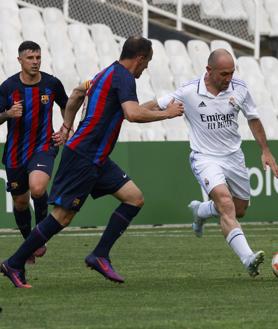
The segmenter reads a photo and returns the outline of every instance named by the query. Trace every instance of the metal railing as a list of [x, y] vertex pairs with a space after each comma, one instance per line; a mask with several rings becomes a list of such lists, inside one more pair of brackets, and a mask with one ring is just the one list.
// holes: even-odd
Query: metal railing
[[174, 21], [177, 31], [185, 30], [190, 27], [248, 48], [254, 50], [254, 56], [257, 60], [260, 55], [260, 37], [259, 14], [259, 0], [252, 0], [255, 7], [255, 27], [253, 31], [248, 31], [248, 19], [237, 19], [231, 20], [224, 17], [202, 17], [202, 13], [200, 10], [200, 5], [185, 5], [189, 2], [185, 0], [86, 0], [28, 0], [17, 2], [21, 5], [26, 5], [31, 4], [42, 7], [54, 6], [63, 10], [65, 17], [69, 20], [80, 21], [88, 25], [95, 23], [103, 23], [110, 26], [114, 34], [120, 37], [126, 37], [132, 34], [141, 34], [148, 38], [148, 25], [150, 12], [156, 14]]

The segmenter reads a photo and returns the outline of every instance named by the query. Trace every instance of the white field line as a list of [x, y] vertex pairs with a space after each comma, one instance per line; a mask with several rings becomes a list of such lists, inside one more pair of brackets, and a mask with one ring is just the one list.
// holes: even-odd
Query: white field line
[[[180, 224], [146, 225], [132, 225], [128, 227], [128, 232], [135, 230], [146, 230], [155, 231], [177, 228], [175, 229], [190, 228], [191, 230], [192, 223], [188, 224]], [[66, 227], [62, 232], [86, 232], [90, 231], [97, 232], [102, 232], [105, 228], [105, 226], [99, 226], [97, 227]], [[247, 222], [241, 223], [241, 227], [246, 227], [253, 226], [258, 227], [259, 231], [262, 225], [264, 231], [266, 227], [277, 228], [278, 230], [278, 221], [274, 221], [272, 222]], [[214, 228], [219, 231], [219, 224], [215, 223], [206, 223], [206, 228], [209, 228], [209, 232]], [[17, 233], [17, 229], [5, 228], [0, 228], [0, 236], [2, 232], [3, 233]], [[256, 228], [251, 228], [254, 229]]]
[[[149, 228], [149, 231], [133, 231], [133, 229], [129, 229], [125, 234], [125, 236], [138, 237], [194, 237], [194, 236], [191, 230], [172, 230], [153, 228]], [[100, 236], [102, 235], [102, 231], [93, 232], [89, 232], [89, 230], [84, 230], [76, 232], [76, 230], [67, 230], [67, 233], [59, 233], [56, 237], [86, 237]], [[257, 234], [257, 233], [269, 231], [267, 232], [278, 231], [278, 226], [272, 225], [273, 224], [267, 225], [266, 224], [263, 226], [258, 226], [250, 228], [251, 232], [255, 231], [256, 233], [246, 234], [250, 237], [262, 237], [266, 234]], [[219, 226], [213, 226], [215, 227], [210, 226], [205, 233], [204, 238], [216, 238], [218, 237], [223, 238]], [[18, 238], [20, 235], [20, 233], [16, 233], [13, 229], [8, 232], [2, 232], [5, 234], [0, 233], [0, 238]]]

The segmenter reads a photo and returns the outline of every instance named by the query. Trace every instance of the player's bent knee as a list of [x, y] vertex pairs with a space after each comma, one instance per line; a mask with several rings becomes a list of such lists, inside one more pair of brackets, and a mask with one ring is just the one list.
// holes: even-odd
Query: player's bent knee
[[142, 193], [135, 201], [135, 204], [133, 204], [137, 207], [142, 208], [144, 205], [144, 197]]
[[74, 217], [76, 213], [75, 211], [69, 210], [61, 207], [55, 206], [52, 211], [52, 215], [61, 225], [65, 227], [69, 225]]
[[31, 194], [32, 197], [35, 198], [39, 198], [43, 196], [45, 192], [46, 191], [45, 186], [38, 186], [30, 188]]

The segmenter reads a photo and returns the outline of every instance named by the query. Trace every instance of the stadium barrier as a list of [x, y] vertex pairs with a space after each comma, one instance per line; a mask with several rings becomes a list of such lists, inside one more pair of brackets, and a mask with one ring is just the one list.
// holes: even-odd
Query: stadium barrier
[[[191, 171], [188, 158], [190, 150], [188, 142], [128, 142], [126, 143], [118, 143], [113, 153], [112, 159], [116, 161], [127, 173], [144, 193], [145, 199], [145, 205], [133, 224], [179, 224], [191, 222], [191, 215], [186, 205], [193, 199], [202, 199], [203, 194]], [[278, 211], [276, 206], [278, 190], [278, 181], [269, 170], [264, 171], [262, 167], [260, 150], [255, 141], [244, 141], [242, 147], [246, 157], [246, 163], [249, 170], [251, 182], [251, 204], [243, 221], [273, 221], [278, 220]], [[106, 225], [112, 211], [118, 205], [118, 201], [109, 195], [95, 201], [89, 197], [81, 210], [72, 222], [72, 226], [90, 227]], [[12, 212], [12, 200], [10, 195], [5, 191], [6, 175], [3, 165], [0, 164], [0, 191], [1, 195], [0, 212], [0, 228], [12, 228], [16, 226]], [[271, 141], [269, 146], [278, 160], [278, 141]], [[0, 144], [0, 154], [2, 158], [3, 144]], [[60, 157], [60, 153], [56, 160], [56, 170]]]

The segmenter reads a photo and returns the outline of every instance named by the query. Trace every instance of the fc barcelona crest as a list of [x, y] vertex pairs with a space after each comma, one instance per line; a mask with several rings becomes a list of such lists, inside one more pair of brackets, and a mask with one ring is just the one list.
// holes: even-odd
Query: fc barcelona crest
[[47, 104], [49, 101], [49, 95], [42, 95], [41, 98], [41, 103], [43, 104]]

